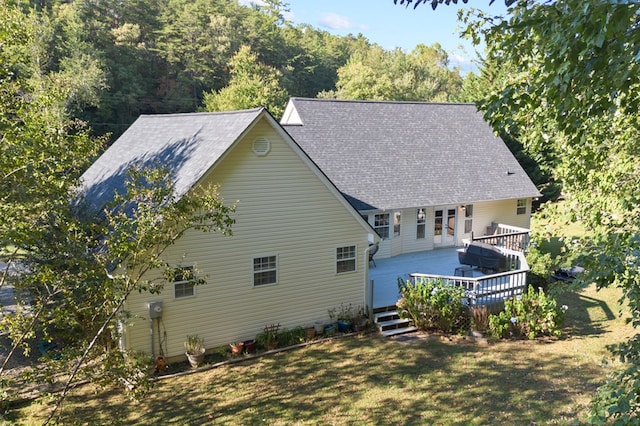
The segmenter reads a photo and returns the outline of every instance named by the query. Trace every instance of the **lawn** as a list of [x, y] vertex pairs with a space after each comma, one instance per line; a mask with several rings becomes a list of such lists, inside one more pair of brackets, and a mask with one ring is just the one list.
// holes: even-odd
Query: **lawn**
[[[377, 424], [569, 424], [586, 416], [590, 399], [613, 365], [602, 363], [608, 356], [606, 345], [624, 340], [633, 332], [619, 316], [618, 292], [612, 288], [597, 292], [591, 287], [579, 294], [566, 295], [560, 302], [569, 305], [563, 337], [531, 341], [496, 341], [460, 336], [453, 337], [413, 334], [393, 339], [371, 334], [334, 340], [188, 375], [160, 380], [150, 394], [140, 403], [129, 402], [119, 390], [100, 391], [88, 386], [75, 389], [63, 409], [63, 424], [162, 425], [241, 424], [297, 425], [324, 424], [344, 425]], [[19, 424], [39, 424], [49, 407], [45, 398], [10, 413], [10, 419]]]

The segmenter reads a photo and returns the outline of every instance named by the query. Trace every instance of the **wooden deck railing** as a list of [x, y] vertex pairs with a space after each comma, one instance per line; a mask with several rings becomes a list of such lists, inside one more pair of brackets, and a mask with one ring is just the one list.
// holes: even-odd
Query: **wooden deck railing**
[[501, 302], [508, 298], [517, 296], [523, 293], [527, 290], [527, 282], [526, 278], [529, 267], [523, 253], [518, 251], [500, 248], [506, 256], [507, 255], [514, 269], [510, 271], [476, 277], [447, 276], [431, 274], [414, 273], [409, 275], [410, 281], [415, 284], [416, 280], [421, 279], [438, 279], [446, 283], [453, 285], [463, 286], [465, 290], [466, 301], [469, 306], [486, 306]]
[[530, 230], [528, 229], [502, 224], [495, 224], [491, 227], [494, 232], [490, 235], [476, 237], [472, 235], [472, 241], [476, 241], [485, 243], [504, 248], [521, 252], [525, 252], [530, 242]]

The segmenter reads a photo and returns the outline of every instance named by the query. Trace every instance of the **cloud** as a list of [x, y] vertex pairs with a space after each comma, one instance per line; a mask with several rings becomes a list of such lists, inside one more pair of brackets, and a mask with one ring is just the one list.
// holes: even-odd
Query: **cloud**
[[461, 75], [465, 75], [467, 72], [476, 72], [478, 69], [477, 61], [456, 53], [448, 53], [449, 63], [449, 68], [460, 67]]
[[[238, 0], [238, 3], [243, 6], [251, 7], [252, 5], [261, 6], [267, 6], [267, 3], [263, 0]], [[292, 12], [282, 11], [281, 13], [283, 18], [287, 21], [291, 21], [292, 22], [296, 20], [295, 16]]]
[[319, 21], [320, 26], [331, 29], [336, 30], [348, 30], [353, 29], [362, 30], [366, 30], [367, 26], [354, 23], [347, 17], [331, 13], [327, 13], [322, 15]]
[[238, 0], [239, 4], [245, 6], [250, 6], [254, 4], [257, 5], [261, 6], [265, 6], [266, 4], [267, 3], [262, 0]]

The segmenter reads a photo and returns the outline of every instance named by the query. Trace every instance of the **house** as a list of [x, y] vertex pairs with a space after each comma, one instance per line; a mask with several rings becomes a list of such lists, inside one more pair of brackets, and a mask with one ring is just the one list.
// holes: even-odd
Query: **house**
[[291, 98], [280, 122], [286, 130], [339, 189], [383, 239], [377, 257], [389, 257], [401, 254], [462, 245], [466, 240], [489, 233], [500, 223], [522, 228], [529, 228], [532, 199], [541, 195], [535, 186], [501, 139], [497, 137], [473, 104], [445, 104], [410, 102], [392, 102]]
[[236, 341], [254, 338], [266, 325], [279, 323], [282, 328], [311, 325], [316, 321], [328, 321], [328, 310], [343, 304], [364, 305], [366, 296], [369, 244], [377, 240], [375, 233], [317, 166], [265, 109], [254, 109], [245, 111], [141, 116], [83, 175], [83, 194], [93, 209], [100, 209], [123, 184], [123, 171], [134, 164], [159, 162], [171, 169], [176, 196], [182, 196], [198, 185], [210, 183], [220, 184], [220, 195], [231, 203], [238, 201], [231, 236], [196, 231], [189, 232], [167, 250], [165, 259], [185, 271], [194, 268], [207, 284], [198, 286], [178, 275], [175, 282], [167, 282], [159, 295], [133, 293], [126, 302], [126, 310], [132, 314], [131, 323], [123, 326], [123, 348], [174, 357], [184, 353], [183, 343], [188, 335], [198, 334], [210, 349]]

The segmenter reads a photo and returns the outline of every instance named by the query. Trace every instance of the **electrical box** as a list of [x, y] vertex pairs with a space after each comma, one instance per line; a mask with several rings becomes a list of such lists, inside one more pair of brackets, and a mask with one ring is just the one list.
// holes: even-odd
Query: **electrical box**
[[155, 301], [153, 302], [149, 302], [148, 304], [149, 318], [152, 319], [159, 318], [162, 316], [163, 306], [162, 301]]

